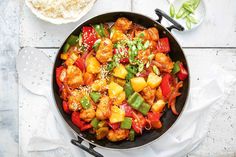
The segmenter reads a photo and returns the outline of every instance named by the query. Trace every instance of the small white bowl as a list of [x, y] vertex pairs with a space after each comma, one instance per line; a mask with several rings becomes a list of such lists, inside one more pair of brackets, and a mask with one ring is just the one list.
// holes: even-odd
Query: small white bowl
[[27, 0], [25, 0], [26, 6], [31, 10], [33, 14], [35, 14], [38, 18], [51, 23], [54, 24], [65, 24], [78, 21], [80, 19], [91, 10], [96, 1], [97, 0], [91, 0], [91, 1], [87, 6], [82, 9], [84, 10], [81, 10], [75, 18], [68, 19], [62, 18], [54, 18], [48, 17], [44, 15], [38, 10], [33, 7], [31, 3]]
[[[174, 18], [174, 20], [175, 20], [184, 27], [184, 32], [187, 32], [195, 29], [199, 26], [201, 25], [201, 24], [204, 20], [206, 13], [206, 9], [204, 0], [201, 0], [199, 4], [199, 5], [195, 11], [194, 16], [195, 17], [198, 19], [198, 23], [196, 24], [192, 24], [191, 30], [190, 28], [189, 30], [186, 26], [185, 20], [183, 19], [178, 19]], [[178, 12], [179, 9], [183, 3], [187, 1], [188, 0], [172, 0], [172, 4], [173, 4], [175, 8], [175, 12]], [[170, 0], [169, 2], [171, 2]]]

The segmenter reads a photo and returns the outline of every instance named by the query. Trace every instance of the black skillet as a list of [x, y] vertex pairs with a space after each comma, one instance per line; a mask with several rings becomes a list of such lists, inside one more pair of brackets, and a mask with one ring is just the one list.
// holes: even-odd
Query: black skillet
[[[60, 58], [60, 52], [62, 52], [62, 48], [65, 43], [65, 41], [58, 51], [54, 66], [53, 75], [53, 91], [55, 100], [58, 108], [63, 118], [78, 136], [78, 140], [72, 139], [71, 142], [77, 146], [91, 154], [97, 157], [102, 157], [102, 155], [95, 151], [93, 148], [97, 146], [102, 147], [113, 149], [127, 149], [142, 146], [151, 142], [157, 139], [167, 131], [174, 123], [178, 117], [174, 115], [170, 109], [165, 112], [161, 119], [163, 126], [161, 129], [157, 130], [144, 131], [142, 135], [136, 137], [135, 142], [127, 141], [129, 140], [118, 142], [112, 142], [108, 140], [96, 140], [95, 136], [87, 132], [81, 132], [78, 127], [73, 124], [69, 115], [64, 112], [62, 106], [62, 101], [59, 95], [59, 91], [56, 82], [56, 78], [55, 69], [62, 64], [62, 60]], [[101, 23], [105, 23], [112, 22], [116, 21], [118, 17], [125, 17], [132, 21], [145, 27], [156, 27], [159, 31], [160, 37], [168, 37], [169, 39], [171, 49], [171, 53], [169, 54], [173, 61], [179, 60], [184, 63], [188, 71], [188, 66], [183, 50], [171, 33], [172, 28], [181, 31], [185, 29], [171, 18], [159, 9], [156, 9], [155, 11], [159, 18], [158, 20], [154, 20], [146, 16], [140, 14], [129, 12], [112, 12], [96, 16], [79, 25], [71, 34], [79, 35], [82, 27], [94, 24]], [[184, 81], [183, 89], [182, 87], [181, 91], [182, 95], [177, 98], [176, 104], [176, 108], [180, 115], [185, 105], [186, 100], [188, 96], [189, 90], [189, 78]], [[162, 17], [164, 17], [174, 25], [166, 28], [161, 25]], [[83, 140], [89, 142], [89, 148], [81, 144]]]

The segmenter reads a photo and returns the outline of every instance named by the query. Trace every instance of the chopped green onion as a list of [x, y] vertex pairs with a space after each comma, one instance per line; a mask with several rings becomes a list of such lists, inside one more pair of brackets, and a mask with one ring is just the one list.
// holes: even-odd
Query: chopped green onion
[[79, 41], [79, 37], [74, 35], [70, 35], [68, 39], [67, 38], [67, 42], [69, 45], [73, 45], [72, 46], [77, 44]]
[[183, 7], [191, 13], [195, 12], [194, 11], [194, 8], [190, 5], [188, 3], [184, 3], [183, 6]]
[[151, 62], [155, 56], [156, 55], [152, 54], [148, 56], [149, 61], [147, 62], [146, 67], [147, 68], [150, 66]]
[[187, 29], [191, 29], [191, 24], [197, 24], [198, 22], [199, 21], [192, 16], [190, 15], [193, 14], [194, 14], [194, 12], [197, 8], [200, 3], [200, 0], [189, 0], [185, 2], [184, 2], [178, 12], [176, 16], [177, 19], [181, 18], [186, 20], [185, 21]]
[[190, 15], [187, 15], [189, 16], [185, 17], [189, 19], [191, 23], [196, 24], [198, 23], [198, 20], [194, 17]]
[[155, 64], [153, 67], [153, 70], [156, 75], [160, 75], [160, 71], [159, 70], [156, 66]]
[[186, 12], [186, 8], [185, 10], [183, 7], [181, 7], [176, 15], [177, 20], [178, 19], [182, 17], [182, 15]]
[[105, 37], [105, 32], [103, 24], [102, 23], [100, 24], [94, 25], [94, 27], [96, 31], [101, 37]]
[[134, 74], [129, 72], [128, 71], [128, 75], [127, 73], [125, 80], [126, 78], [126, 81], [130, 81], [130, 79], [134, 77]]
[[110, 34], [110, 37], [111, 39], [116, 31], [112, 26]]
[[175, 9], [173, 4], [171, 4], [170, 7], [170, 16], [173, 18], [175, 15]]
[[190, 12], [186, 10], [186, 13], [185, 11], [181, 18], [183, 18], [183, 19], [192, 13], [190, 13]]
[[96, 51], [97, 51], [100, 45], [101, 41], [101, 39], [97, 39], [99, 40], [96, 40], [92, 48]]
[[148, 40], [144, 43], [143, 48], [145, 51], [149, 46], [150, 42]]
[[188, 29], [191, 29], [191, 23], [189, 19], [187, 17], [186, 20], [186, 25]]
[[126, 70], [131, 73], [136, 74], [138, 71], [137, 67], [133, 65], [130, 65], [130, 64], [126, 66]]
[[146, 64], [146, 68], [148, 68], [150, 66], [150, 62], [147, 62]]
[[131, 48], [131, 51], [136, 51], [137, 49], [135, 45], [134, 44]]
[[142, 32], [141, 32], [138, 37], [144, 37], [144, 33]]
[[115, 54], [113, 57], [113, 62], [115, 66], [118, 66], [120, 62], [120, 54]]
[[107, 126], [107, 124], [105, 120], [102, 121], [101, 120], [98, 124], [98, 127], [101, 128]]
[[80, 33], [79, 37], [78, 41], [79, 39], [78, 44], [80, 46], [82, 46], [83, 42], [82, 37], [82, 33]]
[[108, 62], [107, 67], [106, 65], [106, 69], [109, 71], [112, 71], [115, 67], [115, 63], [113, 62]]
[[137, 49], [140, 50], [144, 49], [143, 48], [143, 45], [140, 43], [137, 44]]
[[154, 54], [150, 54], [148, 57], [149, 61], [152, 61], [155, 56]]
[[138, 72], [142, 72], [144, 68], [144, 62], [143, 64], [142, 62], [138, 64]]
[[193, 3], [194, 9], [197, 9], [198, 5], [199, 7], [200, 1], [201, 0], [194, 0], [194, 5]]

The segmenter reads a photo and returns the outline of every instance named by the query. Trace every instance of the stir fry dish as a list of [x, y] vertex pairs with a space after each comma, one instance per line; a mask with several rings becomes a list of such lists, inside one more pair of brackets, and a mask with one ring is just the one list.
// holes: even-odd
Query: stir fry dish
[[135, 141], [135, 136], [141, 136], [144, 130], [159, 129], [162, 127], [161, 117], [166, 110], [171, 109], [174, 115], [178, 115], [175, 105], [176, 98], [181, 95], [180, 89], [183, 85], [183, 81], [188, 77], [188, 73], [183, 63], [179, 61], [174, 61], [168, 56], [171, 51], [167, 36], [160, 39], [158, 29], [154, 27], [146, 28], [134, 23], [126, 18], [122, 17], [117, 19], [115, 23], [111, 25], [104, 23], [82, 27], [80, 34], [76, 35], [71, 35], [67, 40], [63, 47], [63, 52], [59, 55], [63, 62], [60, 66], [56, 68], [56, 81], [59, 88], [60, 95], [63, 101], [62, 106], [65, 112], [70, 115], [73, 123], [82, 131], [86, 131], [92, 134], [99, 140], [106, 138], [113, 142], [125, 140]]

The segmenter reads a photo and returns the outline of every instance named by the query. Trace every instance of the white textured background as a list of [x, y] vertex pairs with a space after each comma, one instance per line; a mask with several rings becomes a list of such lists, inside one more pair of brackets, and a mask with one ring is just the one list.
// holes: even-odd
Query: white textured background
[[[25, 89], [18, 88], [17, 79], [17, 75], [15, 69], [15, 57], [21, 47], [28, 46], [36, 47], [40, 49], [53, 59], [58, 47], [69, 33], [71, 29], [75, 27], [80, 22], [58, 26], [47, 23], [36, 18], [23, 3], [23, 0], [0, 0], [0, 83], [0, 157], [14, 157], [19, 155], [19, 151], [22, 152], [24, 148], [19, 147], [19, 141], [24, 141], [24, 137], [19, 137], [18, 126], [24, 122], [18, 120], [18, 108], [25, 102], [33, 105], [37, 101], [45, 102], [41, 99], [31, 95]], [[206, 18], [203, 24], [196, 30], [186, 34], [175, 32], [173, 33], [183, 46], [192, 70], [192, 77], [195, 83], [202, 78], [197, 74], [203, 71], [207, 73], [207, 65], [213, 63], [217, 63], [223, 68], [229, 71], [236, 72], [236, 0], [205, 0], [207, 10], [206, 14]], [[200, 156], [205, 157], [236, 157], [236, 87], [232, 87], [233, 91], [219, 113], [214, 117], [213, 121], [209, 127], [208, 135], [200, 146], [188, 155], [190, 157], [196, 157]], [[155, 18], [154, 9], [158, 7], [166, 11], [168, 7], [166, 0], [97, 0], [97, 2], [91, 11], [83, 19], [89, 18], [102, 12], [124, 10], [138, 12]], [[206, 68], [200, 70], [198, 64], [204, 64]], [[30, 125], [27, 129], [30, 130]]]
[[19, 139], [18, 132], [18, 92], [17, 77], [15, 67], [15, 57], [19, 49], [19, 4], [17, 0], [0, 0], [0, 157], [13, 157], [18, 155], [18, 143]]

